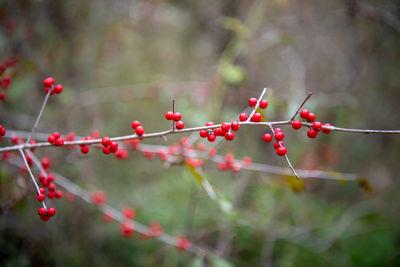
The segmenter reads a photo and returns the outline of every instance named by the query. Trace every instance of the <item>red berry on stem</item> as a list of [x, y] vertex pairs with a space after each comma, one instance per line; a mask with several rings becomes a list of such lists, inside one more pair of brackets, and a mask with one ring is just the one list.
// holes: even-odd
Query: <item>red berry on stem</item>
[[317, 121], [318, 122], [314, 122], [312, 126], [313, 130], [316, 130], [314, 131], [318, 132], [322, 129], [322, 125], [321, 123]]
[[239, 120], [242, 122], [247, 120], [248, 119], [248, 115], [245, 113], [241, 113], [239, 116]]
[[307, 119], [308, 115], [309, 115], [309, 111], [307, 109], [303, 109], [300, 113], [300, 117], [303, 119]]
[[298, 120], [294, 120], [292, 123], [292, 128], [296, 130], [300, 129], [302, 126], [302, 122]]
[[47, 215], [47, 210], [44, 208], [42, 207], [38, 209], [38, 214], [42, 216]]
[[[32, 144], [36, 144], [36, 141], [32, 140], [28, 143]], [[35, 150], [35, 148], [33, 147], [29, 149], [31, 150], [30, 151], [34, 152]]]
[[277, 155], [281, 156], [285, 156], [287, 152], [287, 149], [284, 147], [278, 147], [276, 150]]
[[139, 136], [142, 136], [144, 133], [144, 127], [143, 126], [139, 126], [135, 129], [135, 133]]
[[254, 122], [261, 122], [262, 118], [262, 115], [261, 114], [256, 112], [251, 118], [251, 121]]
[[82, 146], [80, 150], [81, 150], [81, 153], [86, 154], [90, 151], [89, 147], [87, 145], [83, 145], [85, 146]]
[[238, 131], [240, 127], [240, 125], [237, 121], [233, 121], [231, 124], [231, 127], [232, 131]]
[[207, 136], [209, 142], [214, 142], [216, 140], [216, 136], [213, 134], [209, 134], [208, 137]]
[[258, 102], [256, 98], [252, 97], [253, 98], [250, 98], [248, 102], [250, 107], [252, 107], [256, 106], [257, 102]]
[[103, 137], [101, 142], [103, 146], [109, 146], [111, 143], [111, 139], [108, 137]]
[[45, 197], [45, 195], [44, 194], [41, 194], [37, 195], [37, 200], [40, 202], [44, 201]]
[[212, 122], [211, 121], [207, 122], [205, 126], [211, 126], [216, 125]]
[[40, 188], [39, 190], [41, 194], [45, 194], [45, 189], [44, 188]]
[[263, 135], [263, 140], [266, 142], [271, 142], [272, 140], [272, 135], [268, 133], [267, 133]]
[[141, 126], [141, 123], [137, 120], [133, 121], [132, 120], [131, 126], [134, 130], [135, 129], [139, 126]]
[[56, 215], [56, 209], [52, 207], [48, 209], [48, 215], [52, 217]]
[[55, 139], [61, 138], [59, 137], [61, 136], [59, 132], [55, 132], [51, 135], [53, 135]]
[[176, 121], [175, 127], [176, 125], [176, 129], [180, 130], [184, 128], [184, 123], [182, 121], [178, 121], [177, 123]]
[[175, 112], [173, 115], [173, 120], [176, 121], [180, 121], [182, 119], [182, 115], [178, 112]]
[[[326, 134], [329, 134], [331, 131], [331, 129], [326, 128], [322, 128], [322, 132]], [[328, 126], [326, 127], [332, 126], [328, 123], [326, 123], [322, 126]]]
[[54, 91], [57, 95], [58, 94], [62, 93], [63, 89], [62, 85], [59, 84], [54, 87]]
[[266, 100], [261, 100], [259, 106], [262, 110], [263, 109], [267, 108], [268, 104], [268, 101]]
[[165, 118], [168, 120], [173, 120], [173, 115], [175, 114], [171, 111], [169, 111], [165, 114]]
[[49, 77], [45, 79], [44, 78], [43, 85], [46, 87], [51, 87], [54, 83], [55, 82], [54, 78], [50, 77]]
[[280, 132], [276, 132], [274, 136], [275, 140], [280, 141], [282, 141], [283, 140], [285, 136], [283, 132], [281, 130]]
[[313, 113], [309, 113], [307, 117], [307, 121], [310, 122], [314, 122], [316, 118], [316, 115]]
[[53, 174], [52, 173], [48, 173], [47, 178], [47, 179], [49, 182], [53, 182], [55, 178]]
[[118, 148], [118, 143], [114, 141], [112, 141], [109, 147], [111, 152], [113, 153], [117, 152]]
[[60, 138], [58, 138], [57, 140], [56, 138], [55, 145], [58, 146], [63, 146], [64, 144], [64, 139]]
[[229, 131], [231, 126], [228, 122], [225, 122], [221, 124], [221, 129], [226, 132], [228, 132]]
[[227, 134], [226, 132], [225, 139], [229, 141], [234, 139], [235, 138], [235, 134], [231, 131], [230, 130]]
[[200, 137], [205, 138], [208, 136], [208, 130], [202, 130], [199, 132], [200, 136]]
[[311, 129], [307, 132], [307, 136], [310, 138], [316, 138], [318, 134], [318, 132], [314, 131], [316, 130]]
[[111, 152], [110, 148], [108, 147], [103, 147], [102, 150], [103, 153], [106, 154], [110, 154]]
[[52, 135], [51, 134], [48, 138], [48, 142], [52, 144], [55, 142], [56, 138]]
[[274, 149], [276, 149], [280, 147], [280, 146], [284, 146], [283, 142], [279, 141], [280, 142], [276, 141], [278, 142], [274, 142]]

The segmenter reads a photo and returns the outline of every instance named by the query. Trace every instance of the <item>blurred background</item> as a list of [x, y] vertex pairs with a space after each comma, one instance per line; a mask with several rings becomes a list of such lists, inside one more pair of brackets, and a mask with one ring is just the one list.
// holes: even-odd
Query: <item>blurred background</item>
[[[211, 120], [215, 122], [232, 121], [247, 105], [249, 97], [258, 97], [264, 87], [272, 88], [267, 95], [270, 105], [263, 113], [264, 119], [270, 121], [289, 119], [310, 90], [315, 94], [305, 106], [317, 115], [317, 120], [341, 127], [371, 129], [400, 129], [400, 2], [357, 0], [328, 1], [306, 0], [136, 1], [79, 1], [1, 0], [0, 5], [0, 62], [13, 62], [1, 76], [10, 75], [11, 82], [7, 89], [0, 89], [0, 123], [8, 130], [30, 131], [44, 97], [43, 78], [51, 76], [64, 86], [64, 93], [51, 97], [37, 131], [50, 134], [56, 130], [63, 134], [73, 131], [80, 136], [89, 136], [95, 128], [105, 137], [132, 134], [131, 120], [140, 120], [148, 133], [169, 129], [171, 123], [164, 119], [165, 112], [171, 109], [171, 98], [176, 99], [176, 108], [183, 116], [185, 127], [200, 126]], [[294, 131], [289, 127], [284, 127], [289, 157], [296, 168], [356, 174], [361, 182], [343, 182], [308, 178], [301, 187], [288, 177], [253, 171], [219, 171], [215, 163], [205, 160], [203, 171], [219, 198], [212, 200], [185, 164], [175, 164], [168, 167], [158, 159], [150, 160], [137, 151], [130, 151], [127, 160], [119, 161], [94, 149], [84, 156], [75, 150], [51, 148], [37, 149], [35, 155], [52, 157], [52, 168], [88, 191], [103, 190], [107, 192], [107, 202], [118, 209], [126, 205], [134, 207], [140, 223], [160, 222], [166, 232], [174, 236], [184, 234], [195, 244], [212, 252], [212, 256], [202, 259], [188, 252], [180, 253], [174, 248], [156, 240], [142, 241], [137, 237], [126, 239], [120, 235], [118, 223], [105, 223], [96, 207], [78, 199], [72, 202], [63, 199], [49, 202], [57, 208], [57, 216], [49, 222], [42, 222], [35, 213], [39, 207], [28, 175], [6, 162], [0, 162], [0, 266], [343, 266], [400, 266], [400, 205], [399, 184], [400, 137], [395, 135], [365, 135], [337, 132], [319, 136], [314, 140], [307, 138], [305, 129]], [[215, 147], [220, 154], [232, 153], [239, 159], [249, 155], [254, 162], [287, 167], [287, 163], [275, 154], [271, 144], [263, 143], [262, 136], [266, 130], [260, 127], [242, 127], [233, 142], [221, 141]], [[146, 139], [145, 144], [173, 145], [181, 136], [169, 136], [167, 142], [161, 139]], [[1, 146], [11, 145], [10, 139], [3, 138]]]

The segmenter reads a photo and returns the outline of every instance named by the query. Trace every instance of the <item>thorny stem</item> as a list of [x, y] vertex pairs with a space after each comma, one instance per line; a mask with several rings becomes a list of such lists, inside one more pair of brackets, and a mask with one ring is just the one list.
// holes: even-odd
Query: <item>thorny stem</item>
[[29, 144], [30, 141], [38, 125], [38, 124], [43, 112], [46, 105], [49, 97], [53, 87], [52, 85], [45, 97], [42, 105], [40, 110], [33, 127], [31, 132], [26, 141], [26, 144]]
[[260, 100], [261, 101], [265, 94], [268, 89], [269, 88], [264, 88], [258, 100], [256, 105], [249, 116], [247, 120], [247, 122], [250, 122], [252, 117], [258, 108], [260, 104]]
[[[27, 161], [24, 153], [22, 149], [19, 149], [19, 151], [23, 159], [23, 161], [29, 173], [31, 179], [37, 191], [38, 196], [40, 193], [40, 189], [34, 177]], [[42, 205], [47, 211], [47, 208], [44, 201], [42, 201]]]

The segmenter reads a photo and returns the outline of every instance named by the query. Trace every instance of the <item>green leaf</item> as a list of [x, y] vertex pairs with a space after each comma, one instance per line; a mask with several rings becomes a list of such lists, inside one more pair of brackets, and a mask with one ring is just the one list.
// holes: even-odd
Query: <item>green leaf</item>
[[224, 62], [226, 63], [221, 63], [220, 66], [219, 70], [220, 74], [226, 82], [230, 83], [231, 84], [239, 84], [243, 82], [246, 76], [245, 70], [242, 67], [233, 65], [233, 64], [228, 63]]

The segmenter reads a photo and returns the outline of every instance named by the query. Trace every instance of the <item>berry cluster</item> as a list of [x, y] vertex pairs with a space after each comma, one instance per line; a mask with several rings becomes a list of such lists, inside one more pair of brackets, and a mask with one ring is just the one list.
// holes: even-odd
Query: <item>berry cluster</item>
[[5, 100], [6, 96], [6, 92], [11, 82], [11, 75], [7, 74], [8, 75], [3, 75], [9, 67], [14, 67], [17, 62], [17, 59], [13, 57], [11, 57], [8, 59], [0, 65], [0, 85], [2, 89], [0, 92], [0, 100]]
[[[42, 172], [39, 176], [39, 180], [43, 186], [48, 188], [47, 196], [49, 199], [58, 198], [62, 198], [63, 194], [63, 190], [56, 190], [56, 185], [54, 182], [54, 176], [52, 173], [48, 173], [47, 176], [43, 173]], [[37, 197], [38, 202], [39, 201], [43, 201], [45, 198], [45, 192], [46, 194], [45, 188], [40, 188], [40, 193]]]
[[58, 84], [59, 85], [54, 86], [55, 81], [54, 78], [50, 77], [49, 77], [43, 80], [43, 84], [46, 90], [46, 93], [48, 93], [50, 89], [51, 90], [50, 94], [53, 95], [54, 93], [58, 94], [62, 93], [63, 89], [62, 85]]
[[110, 141], [112, 140], [108, 137], [103, 137], [101, 142], [103, 146], [102, 150], [104, 154], [116, 153], [118, 149], [118, 143], [114, 141]]
[[64, 140], [61, 136], [59, 132], [55, 132], [48, 137], [48, 142], [52, 144], [55, 144], [56, 146], [60, 146], [60, 147], [64, 145]]
[[[80, 149], [81, 153], [86, 154], [90, 151], [89, 145], [85, 144], [81, 144], [80, 147], [81, 147]], [[84, 140], [92, 140], [92, 137], [90, 136], [88, 136], [83, 139]]]
[[222, 171], [231, 169], [232, 170], [235, 172], [239, 172], [241, 168], [239, 163], [235, 161], [235, 158], [233, 154], [229, 153], [227, 153], [224, 158], [224, 162], [222, 162], [218, 163], [218, 169]]
[[0, 124], [0, 141], [2, 138], [6, 133], [6, 129]]
[[[314, 113], [308, 112], [310, 111], [306, 109], [302, 109], [300, 113], [300, 118], [310, 123], [313, 123], [306, 135], [310, 138], [316, 138], [321, 129], [323, 133], [328, 134], [332, 131], [326, 127], [332, 126], [328, 123], [326, 123], [322, 125], [322, 123], [318, 121], [314, 121], [316, 120], [316, 116]], [[302, 122], [299, 120], [296, 120], [292, 121], [292, 128], [296, 130], [300, 129], [302, 126]]]
[[179, 130], [183, 129], [184, 128], [184, 124], [182, 120], [181, 122], [182, 116], [179, 112], [168, 111], [167, 113], [166, 111], [165, 118], [168, 120], [172, 120], [174, 123], [176, 129]]
[[51, 208], [47, 209], [43, 207], [41, 208], [39, 208], [38, 213], [41, 219], [41, 220], [46, 221], [47, 221], [52, 217], [56, 215], [56, 210], [55, 208]]
[[132, 130], [133, 128], [138, 136], [142, 136], [145, 132], [144, 128], [138, 120], [136, 120], [131, 123]]
[[[240, 124], [236, 121], [234, 121], [230, 123], [226, 122], [222, 123], [220, 127], [218, 128], [211, 129], [207, 130], [201, 130], [199, 133], [200, 137], [205, 138], [207, 138], [209, 142], [213, 142], [215, 141], [217, 136], [224, 137], [225, 137], [226, 140], [230, 141], [234, 139], [235, 135], [234, 131], [238, 131], [240, 127]], [[215, 124], [212, 122], [207, 122], [205, 126], [212, 126]]]
[[[274, 143], [274, 147], [278, 156], [284, 156], [287, 154], [287, 150], [284, 146], [283, 142], [281, 142], [285, 137], [284, 133], [283, 132], [280, 128], [275, 128], [274, 131], [274, 139], [277, 141]], [[273, 139], [272, 135], [268, 133], [265, 133], [263, 136], [263, 140], [268, 143], [270, 143]]]

